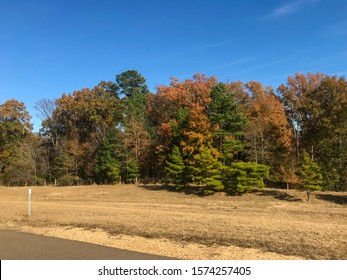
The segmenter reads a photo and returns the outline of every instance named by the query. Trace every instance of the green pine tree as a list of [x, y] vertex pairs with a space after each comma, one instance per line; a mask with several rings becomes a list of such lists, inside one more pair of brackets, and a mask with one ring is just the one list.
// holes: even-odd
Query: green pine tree
[[194, 156], [194, 161], [192, 166], [190, 166], [191, 173], [194, 177], [194, 182], [200, 185], [204, 185], [209, 188], [213, 188], [215, 190], [222, 190], [223, 186], [221, 178], [222, 163], [219, 162], [217, 156], [216, 156], [218, 152], [212, 148], [203, 148], [199, 153]]
[[116, 161], [111, 155], [109, 151], [103, 151], [99, 156], [94, 170], [96, 179], [98, 183], [115, 183], [119, 181], [119, 176], [120, 174], [119, 169], [119, 165]]
[[139, 171], [139, 167], [135, 159], [133, 159], [129, 161], [127, 171], [128, 176], [127, 177], [127, 181], [130, 183], [137, 183], [138, 178], [140, 175]]
[[187, 182], [186, 177], [186, 167], [183, 160], [181, 153], [178, 147], [177, 146], [173, 146], [171, 154], [170, 153], [169, 158], [166, 162], [166, 165], [165, 170], [167, 174], [167, 178], [168, 182], [175, 184], [176, 188], [180, 188], [186, 185]]
[[323, 188], [321, 187], [322, 181], [322, 175], [320, 171], [320, 169], [316, 162], [315, 162], [310, 158], [309, 154], [305, 152], [302, 156], [302, 160], [300, 168], [298, 172], [301, 180], [301, 184], [303, 188], [305, 188], [307, 192], [308, 200], [310, 199], [310, 192], [314, 190], [320, 190]]
[[120, 166], [118, 162], [113, 153], [114, 152], [112, 148], [113, 146], [110, 140], [106, 136], [106, 138], [100, 148], [96, 158], [96, 162], [94, 170], [95, 176], [97, 183], [114, 183], [119, 182], [120, 176]]
[[228, 165], [232, 162], [236, 155], [243, 150], [243, 144], [241, 140], [242, 134], [247, 122], [246, 118], [243, 116], [235, 99], [235, 94], [226, 88], [228, 87], [223, 83], [219, 83], [213, 87], [210, 94], [211, 97], [211, 101], [208, 108], [208, 116], [214, 128], [214, 147], [218, 149], [221, 153], [223, 162], [224, 165]]
[[225, 185], [234, 189], [238, 192], [241, 193], [252, 191], [256, 188], [263, 188], [265, 185], [263, 180], [269, 178], [269, 173], [270, 167], [265, 165], [254, 163], [256, 162], [235, 162], [237, 163], [232, 163], [230, 167], [226, 168]]

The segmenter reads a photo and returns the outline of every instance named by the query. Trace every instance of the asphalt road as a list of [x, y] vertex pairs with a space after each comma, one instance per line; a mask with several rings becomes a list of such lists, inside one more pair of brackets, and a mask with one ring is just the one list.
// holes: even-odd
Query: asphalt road
[[0, 259], [3, 260], [166, 260], [171, 258], [148, 254], [113, 248], [76, 241], [67, 240], [53, 237], [49, 237], [26, 233], [4, 230], [0, 230]]

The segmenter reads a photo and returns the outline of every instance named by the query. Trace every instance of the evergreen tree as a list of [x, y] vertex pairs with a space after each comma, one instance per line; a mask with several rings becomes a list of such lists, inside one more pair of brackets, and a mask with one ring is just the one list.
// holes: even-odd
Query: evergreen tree
[[98, 183], [114, 183], [119, 181], [119, 165], [116, 161], [112, 156], [110, 152], [106, 149], [100, 153], [95, 166], [95, 173], [96, 179]]
[[137, 163], [134, 159], [133, 159], [128, 162], [127, 175], [127, 182], [130, 183], [137, 183], [138, 178], [140, 175], [139, 171], [139, 167]]
[[123, 120], [122, 125], [124, 129], [126, 153], [126, 180], [129, 182], [137, 182], [141, 170], [142, 176], [148, 176], [151, 168], [150, 163], [147, 161], [151, 128], [146, 108], [149, 92], [145, 78], [140, 73], [135, 70], [128, 70], [116, 76], [116, 80], [120, 93], [125, 96], [122, 100], [123, 110]]
[[186, 185], [186, 167], [183, 160], [181, 153], [178, 147], [177, 146], [173, 146], [171, 154], [169, 156], [169, 160], [166, 161], [166, 165], [165, 169], [167, 176], [167, 177], [168, 182], [175, 184], [176, 188], [178, 188], [182, 187]]
[[323, 188], [321, 187], [322, 181], [322, 174], [320, 173], [320, 169], [316, 162], [315, 162], [310, 158], [309, 154], [305, 152], [302, 156], [302, 160], [300, 168], [298, 172], [301, 179], [301, 183], [302, 187], [306, 189], [307, 192], [308, 200], [310, 199], [310, 192], [313, 190], [320, 190]]
[[199, 153], [194, 156], [193, 166], [190, 166], [191, 173], [194, 177], [194, 183], [200, 184], [205, 186], [214, 188], [214, 190], [222, 190], [223, 188], [221, 177], [222, 164], [219, 162], [217, 157], [218, 153], [215, 149], [211, 148], [203, 148]]
[[135, 70], [128, 70], [120, 74], [116, 75], [116, 80], [118, 87], [120, 90], [120, 94], [122, 94], [128, 97], [138, 93], [143, 94], [148, 94], [149, 92], [148, 87], [147, 87], [145, 78], [137, 71]]
[[114, 183], [119, 182], [120, 178], [120, 166], [119, 161], [120, 161], [117, 157], [118, 146], [117, 145], [117, 135], [116, 130], [112, 130], [106, 137], [100, 147], [97, 153], [96, 157], [96, 161], [94, 169], [95, 177], [97, 183]]
[[241, 141], [241, 137], [247, 121], [241, 112], [235, 98], [235, 94], [227, 89], [226, 85], [223, 83], [219, 83], [212, 87], [210, 97], [211, 95], [211, 101], [208, 107], [208, 116], [214, 131], [214, 146], [222, 153], [223, 163], [225, 165], [229, 165], [237, 153], [243, 149], [243, 145]]
[[237, 192], [242, 193], [251, 191], [255, 188], [263, 188], [265, 185], [263, 180], [269, 178], [269, 173], [270, 167], [265, 165], [254, 163], [256, 162], [237, 162], [231, 164], [231, 166], [226, 169], [225, 185], [234, 189], [236, 189]]

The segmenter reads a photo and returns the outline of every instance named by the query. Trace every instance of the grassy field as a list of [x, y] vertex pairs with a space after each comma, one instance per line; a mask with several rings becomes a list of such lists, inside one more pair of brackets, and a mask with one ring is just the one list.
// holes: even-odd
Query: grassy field
[[[195, 244], [196, 248], [209, 247], [216, 250], [220, 247], [227, 248], [240, 248], [240, 252], [244, 250], [254, 249], [264, 253], [263, 259], [267, 259], [266, 253], [275, 253], [285, 259], [296, 256], [300, 259], [347, 259], [347, 195], [342, 193], [314, 192], [308, 202], [304, 192], [292, 190], [280, 190], [268, 189], [240, 196], [231, 196], [221, 193], [203, 197], [197, 195], [175, 192], [166, 187], [158, 186], [117, 185], [113, 186], [46, 187], [32, 187], [32, 215], [27, 218], [27, 199], [28, 187], [0, 187], [0, 219], [2, 228], [10, 227], [17, 230], [24, 226], [32, 228], [46, 228], [63, 227], [71, 229], [81, 228], [101, 234], [106, 232], [108, 237], [127, 236], [139, 237], [143, 240], [167, 240], [159, 246], [170, 246], [170, 242], [187, 245]], [[214, 258], [210, 255], [201, 255], [202, 260]], [[254, 259], [251, 254], [242, 257], [249, 259]]]

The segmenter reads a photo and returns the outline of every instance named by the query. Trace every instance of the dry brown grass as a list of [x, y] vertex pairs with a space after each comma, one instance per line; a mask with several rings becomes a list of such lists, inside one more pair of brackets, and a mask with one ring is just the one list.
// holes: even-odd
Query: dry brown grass
[[[202, 197], [192, 194], [173, 192], [168, 188], [157, 186], [118, 185], [114, 186], [47, 187], [32, 187], [32, 216], [27, 218], [27, 187], [0, 187], [0, 219], [3, 226], [7, 225], [39, 227], [52, 227], [61, 226], [75, 228], [75, 227], [98, 231], [103, 230], [111, 236], [138, 236], [144, 238], [166, 240], [183, 244], [200, 244], [215, 248], [219, 246], [233, 246], [256, 249], [264, 254], [268, 252], [276, 253], [280, 256], [295, 256], [305, 259], [347, 259], [347, 194], [317, 192], [312, 195], [311, 201], [306, 201], [306, 194], [298, 191], [269, 189], [240, 196], [230, 196], [223, 193], [218, 193], [211, 196]], [[200, 258], [211, 259], [210, 254]], [[253, 260], [251, 255], [245, 257]]]

